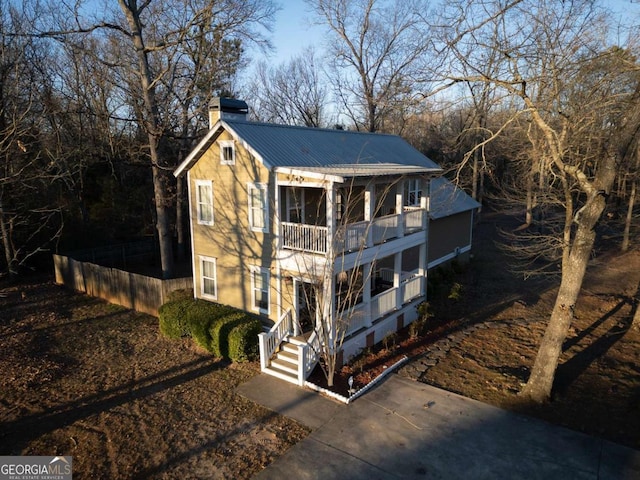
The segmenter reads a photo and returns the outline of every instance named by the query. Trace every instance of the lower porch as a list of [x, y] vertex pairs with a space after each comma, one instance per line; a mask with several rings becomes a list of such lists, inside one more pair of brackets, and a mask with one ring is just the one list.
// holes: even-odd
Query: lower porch
[[[357, 304], [334, 313], [334, 323], [338, 336], [345, 335], [340, 348], [344, 362], [348, 360], [364, 348], [379, 342], [385, 336], [402, 328], [417, 318], [417, 305], [425, 299], [425, 280], [424, 276], [404, 271], [399, 286], [393, 287], [393, 272], [383, 270], [376, 272], [373, 292], [380, 291], [364, 301], [360, 298]], [[302, 387], [320, 359], [322, 350], [321, 337], [313, 326], [305, 328], [301, 322], [301, 312], [288, 309], [268, 332], [260, 334], [259, 339], [261, 371]], [[318, 308], [311, 308], [312, 311], [317, 312]]]

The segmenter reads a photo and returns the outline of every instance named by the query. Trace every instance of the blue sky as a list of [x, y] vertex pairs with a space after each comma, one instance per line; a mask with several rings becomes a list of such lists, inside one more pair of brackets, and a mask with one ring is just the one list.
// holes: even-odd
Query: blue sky
[[[323, 38], [323, 28], [318, 25], [312, 25], [311, 20], [312, 15], [308, 6], [303, 0], [279, 0], [282, 9], [277, 13], [272, 39], [276, 50], [270, 57], [277, 63], [287, 61], [293, 56], [300, 53], [304, 48], [314, 44], [319, 52], [322, 48]], [[611, 8], [620, 18], [623, 23], [631, 23], [637, 27], [640, 23], [640, 0], [600, 0], [601, 5]]]
[[287, 61], [293, 56], [297, 55], [306, 47], [314, 45], [319, 52], [322, 48], [323, 36], [323, 30], [321, 26], [313, 25], [311, 21], [312, 15], [308, 5], [302, 0], [280, 0], [279, 4], [283, 7], [277, 14], [272, 37], [273, 45], [277, 48], [272, 55], [272, 59], [277, 63]]

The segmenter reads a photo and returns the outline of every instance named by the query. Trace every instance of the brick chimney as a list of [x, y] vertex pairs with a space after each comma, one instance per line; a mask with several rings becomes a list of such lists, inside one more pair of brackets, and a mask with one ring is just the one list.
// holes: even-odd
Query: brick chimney
[[210, 128], [212, 128], [219, 119], [223, 119], [246, 120], [248, 112], [248, 106], [245, 101], [222, 97], [214, 97], [209, 104], [209, 118]]

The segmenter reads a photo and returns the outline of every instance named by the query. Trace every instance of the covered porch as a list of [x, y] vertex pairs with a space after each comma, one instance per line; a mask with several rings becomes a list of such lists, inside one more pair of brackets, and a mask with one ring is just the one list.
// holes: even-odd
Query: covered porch
[[429, 180], [420, 169], [403, 172], [396, 169], [388, 172], [383, 170], [374, 176], [369, 168], [360, 170], [357, 166], [351, 178], [325, 173], [321, 175], [315, 171], [298, 171], [296, 175], [279, 175], [276, 191], [278, 242], [279, 249], [329, 256], [370, 248], [427, 229], [428, 219]]
[[339, 342], [346, 344], [382, 326], [386, 327], [389, 318], [409, 310], [415, 310], [415, 305], [425, 299], [426, 285], [426, 246], [424, 242], [407, 249], [342, 270], [336, 267], [327, 275], [306, 280], [297, 276], [286, 276], [283, 280], [284, 290], [290, 290], [291, 303], [270, 331], [260, 334], [260, 350], [262, 370], [296, 384], [302, 385], [319, 360], [322, 349], [323, 329], [331, 330], [333, 338], [343, 339]]

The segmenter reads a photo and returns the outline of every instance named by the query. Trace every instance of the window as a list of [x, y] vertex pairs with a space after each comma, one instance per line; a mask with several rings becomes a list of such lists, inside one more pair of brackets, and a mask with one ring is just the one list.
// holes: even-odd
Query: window
[[252, 309], [261, 313], [268, 314], [269, 312], [269, 270], [264, 268], [253, 266], [251, 269]]
[[419, 207], [420, 205], [422, 196], [421, 181], [420, 179], [410, 179], [405, 182], [404, 201], [404, 206]]
[[268, 232], [268, 215], [267, 192], [267, 184], [248, 184], [249, 210], [249, 225], [252, 230], [257, 231]]
[[208, 257], [200, 257], [201, 292], [202, 297], [217, 300], [217, 288], [216, 265], [216, 259]]
[[213, 187], [211, 181], [200, 180], [196, 180], [196, 185], [197, 223], [205, 225], [213, 225], [214, 221], [213, 212]]
[[233, 140], [219, 140], [220, 154], [220, 158], [221, 164], [226, 165], [235, 165], [235, 145]]

